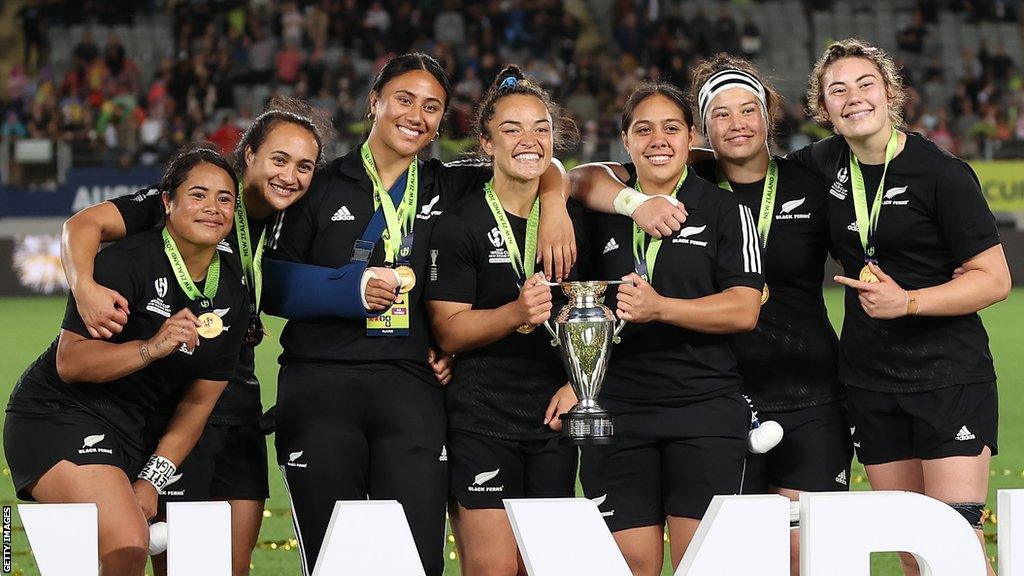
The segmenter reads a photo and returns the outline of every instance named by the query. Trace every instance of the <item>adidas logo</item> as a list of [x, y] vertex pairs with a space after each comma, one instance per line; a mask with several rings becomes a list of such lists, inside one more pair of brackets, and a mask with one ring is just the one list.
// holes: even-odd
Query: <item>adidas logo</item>
[[955, 437], [955, 440], [959, 441], [963, 441], [976, 440], [976, 435], [969, 431], [965, 424], [961, 428]]
[[439, 458], [440, 463], [441, 462], [447, 462], [448, 460], [448, 456], [446, 448], [446, 445], [443, 445], [442, 448]]
[[848, 482], [846, 470], [843, 470], [836, 476], [835, 481], [838, 483], [845, 486], [848, 486]]
[[852, 222], [847, 226], [847, 230], [853, 232], [859, 233], [859, 228], [858, 224], [856, 221]]
[[348, 206], [342, 206], [333, 214], [331, 220], [334, 221], [351, 221], [355, 219], [354, 217], [347, 207]]
[[602, 254], [606, 254], [610, 252], [619, 248], [619, 246], [616, 241], [614, 237], [611, 237], [608, 241], [603, 250]]

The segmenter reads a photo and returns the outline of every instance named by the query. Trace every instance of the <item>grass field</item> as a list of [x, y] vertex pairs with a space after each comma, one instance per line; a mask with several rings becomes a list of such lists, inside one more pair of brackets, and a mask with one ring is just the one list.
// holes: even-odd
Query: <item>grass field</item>
[[[1008, 300], [985, 311], [983, 317], [990, 336], [991, 348], [996, 361], [1000, 392], [1000, 455], [993, 459], [989, 499], [990, 507], [995, 505], [995, 491], [1002, 488], [1024, 487], [1024, 419], [1020, 406], [1024, 406], [1024, 358], [1022, 348], [1024, 313], [1024, 289], [1017, 288]], [[64, 300], [56, 298], [0, 299], [0, 344], [4, 353], [0, 356], [0, 397], [6, 398], [19, 375], [46, 347], [56, 334], [64, 307]], [[254, 554], [252, 574], [258, 576], [298, 574], [298, 558], [286, 495], [274, 461], [273, 445], [270, 441], [271, 475], [271, 493], [258, 547]], [[269, 317], [267, 326], [272, 335], [259, 348], [257, 361], [258, 373], [263, 384], [263, 402], [267, 407], [274, 402], [277, 369], [276, 358], [281, 348], [276, 338], [281, 332], [282, 322]], [[15, 516], [13, 574], [34, 575], [38, 573], [19, 522]], [[879, 554], [873, 561], [872, 575], [896, 576], [900, 573], [893, 554]], [[833, 321], [838, 326], [842, 319], [841, 294], [835, 288], [825, 292]], [[16, 504], [13, 487], [8, 478], [0, 481], [0, 501], [5, 505]], [[852, 489], [868, 489], [862, 466], [855, 463]], [[985, 526], [989, 541], [988, 552], [991, 558], [995, 555], [995, 526], [991, 521]], [[450, 540], [446, 552], [449, 558], [447, 574], [459, 574]], [[5, 458], [0, 456], [3, 475], [10, 477]], [[893, 521], [899, 521], [899, 512], [894, 510]]]

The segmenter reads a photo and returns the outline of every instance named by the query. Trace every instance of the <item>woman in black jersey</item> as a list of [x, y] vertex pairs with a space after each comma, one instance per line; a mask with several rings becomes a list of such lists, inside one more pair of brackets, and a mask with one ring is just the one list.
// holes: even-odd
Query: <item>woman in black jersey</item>
[[[250, 310], [238, 265], [218, 254], [217, 245], [230, 231], [238, 181], [222, 156], [208, 148], [188, 149], [172, 161], [161, 184], [166, 226], [122, 241], [101, 252], [96, 259], [95, 280], [124, 296], [130, 315], [122, 330], [107, 341], [91, 338], [71, 296], [58, 339], [22, 376], [10, 398], [4, 430], [5, 449], [18, 495], [24, 499], [53, 503], [95, 503], [98, 508], [100, 564], [102, 574], [141, 575], [145, 566], [148, 541], [147, 519], [156, 513], [158, 492], [172, 482], [177, 469], [201, 435], [205, 422], [235, 368]], [[169, 424], [156, 445], [146, 445], [142, 428], [153, 418], [169, 418]]]
[[574, 447], [559, 444], [560, 416], [577, 401], [566, 379], [561, 359], [542, 324], [552, 315], [552, 289], [544, 283], [543, 273], [533, 273], [540, 213], [539, 178], [549, 165], [554, 148], [564, 149], [574, 139], [575, 125], [561, 118], [549, 95], [512, 65], [501, 72], [479, 105], [476, 122], [481, 148], [494, 164], [494, 175], [480, 194], [469, 195], [443, 215], [431, 240], [431, 270], [426, 299], [435, 335], [443, 352], [459, 355], [459, 361], [445, 395], [449, 429], [447, 443], [450, 472], [450, 515], [463, 574], [526, 574], [503, 504], [503, 498], [546, 497], [573, 497], [577, 454]]
[[[855, 446], [874, 489], [915, 491], [948, 503], [966, 518], [982, 539], [982, 513], [987, 494], [990, 458], [997, 450], [997, 400], [993, 362], [978, 311], [1007, 297], [1011, 280], [993, 218], [971, 167], [918, 134], [899, 131], [905, 92], [892, 59], [878, 48], [850, 38], [829, 45], [812, 71], [808, 100], [816, 117], [838, 133], [788, 156], [832, 183], [829, 192], [829, 225], [833, 249], [845, 272], [835, 280], [846, 286], [845, 315], [840, 344], [839, 379], [844, 384]], [[920, 571], [911, 554], [901, 555], [905, 574], [916, 575]], [[950, 280], [956, 267], [963, 267], [964, 273]]]
[[[221, 396], [199, 442], [187, 460], [178, 467], [180, 478], [161, 497], [161, 501], [228, 500], [232, 511], [232, 571], [235, 576], [248, 574], [253, 550], [259, 534], [265, 500], [269, 495], [265, 437], [258, 424], [262, 411], [259, 384], [254, 372], [255, 348], [264, 335], [258, 312], [262, 243], [273, 215], [294, 203], [307, 191], [316, 166], [324, 164], [323, 147], [331, 140], [331, 130], [325, 115], [302, 101], [286, 97], [275, 97], [254, 121], [238, 143], [234, 161], [241, 174], [240, 188], [241, 200], [235, 208], [235, 231], [225, 239], [223, 257], [240, 258], [250, 290], [251, 319], [236, 373]], [[90, 207], [69, 219], [63, 228], [63, 262], [79, 313], [92, 336], [108, 338], [122, 330], [127, 318], [125, 297], [96, 283], [91, 272], [99, 243], [113, 241], [163, 225], [164, 213], [157, 186], [139, 192]], [[161, 556], [154, 557], [154, 569], [161, 574], [165, 568]], [[162, 430], [164, 422], [150, 422], [150, 433]]]
[[751, 210], [686, 168], [693, 127], [690, 103], [679, 89], [669, 84], [645, 84], [629, 97], [622, 114], [622, 139], [633, 163], [609, 166], [619, 179], [646, 195], [665, 195], [685, 204], [685, 224], [672, 236], [654, 240], [632, 221], [617, 215], [592, 214], [589, 237], [593, 245], [603, 247], [601, 256], [592, 257], [594, 278], [623, 278], [633, 282], [610, 292], [607, 301], [620, 318], [628, 321], [608, 369], [599, 402], [616, 418], [616, 441], [613, 445], [582, 448], [581, 477], [586, 496], [600, 502], [600, 508], [634, 574], [661, 574], [664, 524], [668, 523], [673, 564], [677, 566], [713, 496], [740, 492], [751, 412], [740, 393], [741, 378], [731, 335], [755, 328], [763, 283], [760, 251]]
[[[853, 449], [837, 376], [837, 338], [828, 319], [822, 293], [824, 262], [828, 253], [827, 184], [797, 164], [769, 153], [768, 143], [780, 105], [779, 96], [748, 61], [720, 53], [699, 65], [693, 72], [692, 95], [698, 106], [702, 128], [715, 153], [715, 162], [696, 166], [697, 171], [731, 192], [754, 214], [764, 262], [766, 283], [762, 296], [762, 308], [756, 330], [735, 336], [744, 393], [751, 398], [762, 419], [780, 422], [785, 432], [782, 442], [765, 454], [748, 454], [743, 493], [776, 492], [793, 500], [792, 526], [797, 527], [799, 492], [847, 490]], [[799, 532], [791, 531], [791, 573], [799, 574]]]
[[[310, 575], [320, 550], [336, 500], [397, 499], [403, 506], [427, 575], [440, 574], [443, 569], [442, 551], [447, 484], [446, 428], [443, 393], [430, 369], [436, 364], [422, 294], [428, 275], [430, 232], [443, 211], [468, 192], [478, 193], [491, 176], [490, 168], [475, 166], [447, 166], [435, 160], [419, 161], [417, 156], [436, 136], [449, 99], [448, 80], [437, 61], [424, 54], [408, 54], [391, 59], [380, 71], [369, 94], [369, 116], [374, 119], [367, 140], [317, 174], [306, 196], [282, 214], [269, 241], [265, 310], [289, 319], [282, 336], [283, 356], [278, 390], [276, 448], [292, 501], [303, 572]], [[553, 165], [542, 179], [545, 214], [541, 223], [541, 236], [572, 235], [562, 195], [565, 175]], [[539, 240], [546, 265], [570, 268], [574, 242], [545, 243]], [[310, 289], [309, 278], [320, 278], [322, 288]]]

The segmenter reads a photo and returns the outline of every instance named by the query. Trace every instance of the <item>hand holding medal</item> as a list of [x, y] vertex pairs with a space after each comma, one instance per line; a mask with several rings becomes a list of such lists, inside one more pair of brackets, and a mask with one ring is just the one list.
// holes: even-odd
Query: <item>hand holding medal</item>
[[856, 280], [843, 276], [835, 276], [834, 280], [838, 283], [858, 290], [859, 301], [862, 307], [869, 317], [876, 319], [891, 319], [908, 315], [908, 296], [906, 291], [879, 267], [876, 263], [869, 261], [860, 273], [860, 279]]

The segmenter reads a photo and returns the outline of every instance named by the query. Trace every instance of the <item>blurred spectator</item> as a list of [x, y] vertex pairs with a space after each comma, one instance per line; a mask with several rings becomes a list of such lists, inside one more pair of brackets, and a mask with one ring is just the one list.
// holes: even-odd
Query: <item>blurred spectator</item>
[[[25, 58], [13, 63], [4, 83], [2, 133], [7, 137], [37, 136], [66, 139], [72, 145], [74, 161], [160, 163], [170, 151], [189, 140], [209, 137], [226, 150], [272, 94], [285, 93], [307, 98], [330, 114], [343, 139], [337, 152], [355, 143], [366, 128], [366, 92], [375, 73], [391, 56], [416, 49], [433, 54], [448, 72], [452, 85], [451, 104], [441, 135], [453, 141], [439, 149], [456, 152], [472, 131], [471, 122], [477, 99], [505, 63], [516, 62], [569, 110], [585, 133], [581, 147], [567, 155], [577, 160], [596, 160], [620, 155], [618, 115], [627, 95], [643, 79], [660, 79], [687, 88], [691, 67], [720, 49], [754, 59], [771, 74], [769, 51], [782, 48], [769, 45], [750, 2], [684, 3], [655, 0], [612, 0], [600, 15], [596, 5], [534, 0], [281, 0], [189, 1], [134, 3], [123, 0], [26, 0], [18, 13], [26, 41]], [[949, 6], [935, 0], [917, 0], [911, 23], [881, 45], [898, 45], [910, 94], [904, 112], [908, 127], [930, 135], [938, 144], [967, 158], [1013, 150], [1009, 143], [1024, 141], [1024, 80], [1018, 67], [1020, 53], [1009, 53], [998, 35], [972, 46], [959, 41], [960, 65], [951, 67], [929, 48], [929, 30]], [[772, 149], [784, 152], [830, 134], [807, 117], [798, 100], [785, 108]], [[170, 45], [139, 47], [135, 31], [92, 30], [93, 26], [129, 22], [142, 9], [166, 10]], [[963, 21], [1016, 18], [1017, 2], [953, 2]], [[62, 44], [68, 53], [46, 55], [52, 34], [68, 34], [67, 25], [89, 21], [80, 36]], [[809, 12], [832, 9], [832, 0], [803, 1]], [[778, 0], [765, 0], [759, 10], [776, 8]], [[853, 8], [873, 10], [871, 3], [861, 1]]]
[[745, 19], [740, 38], [740, 50], [743, 56], [748, 59], [755, 59], [760, 55], [762, 48], [762, 38], [760, 29], [748, 13]]

